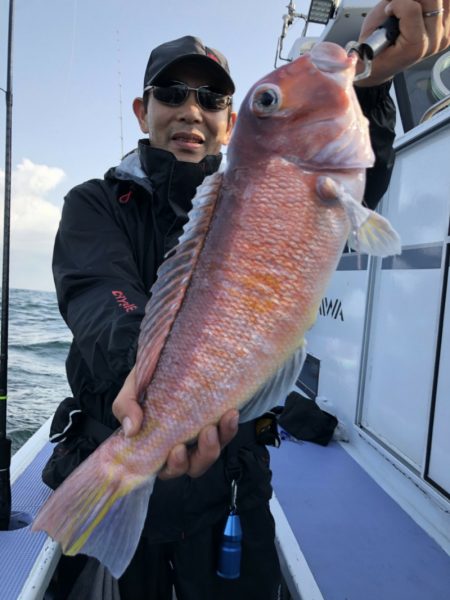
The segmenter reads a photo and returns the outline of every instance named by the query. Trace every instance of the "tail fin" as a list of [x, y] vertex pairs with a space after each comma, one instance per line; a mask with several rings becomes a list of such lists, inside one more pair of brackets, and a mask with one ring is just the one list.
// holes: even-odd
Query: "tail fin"
[[43, 530], [60, 543], [64, 554], [73, 555], [80, 553], [95, 557], [108, 568], [112, 575], [117, 578], [122, 575], [135, 553], [145, 521], [150, 496], [154, 487], [155, 476], [150, 477], [137, 486], [136, 481], [127, 476], [123, 477], [124, 471], [121, 466], [104, 465], [96, 452], [81, 465], [70, 476], [55, 492], [42, 508], [32, 526], [33, 531]]

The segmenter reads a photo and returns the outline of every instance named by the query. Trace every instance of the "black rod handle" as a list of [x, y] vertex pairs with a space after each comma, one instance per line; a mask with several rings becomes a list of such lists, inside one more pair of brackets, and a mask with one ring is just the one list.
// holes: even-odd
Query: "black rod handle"
[[9, 529], [11, 510], [11, 497], [10, 474], [11, 450], [11, 441], [7, 438], [0, 438], [0, 531], [4, 531]]

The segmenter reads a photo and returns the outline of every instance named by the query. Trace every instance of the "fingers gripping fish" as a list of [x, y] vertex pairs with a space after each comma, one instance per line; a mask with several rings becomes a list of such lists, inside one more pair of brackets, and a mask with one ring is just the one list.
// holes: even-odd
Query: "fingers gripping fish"
[[85, 553], [101, 560], [116, 578], [123, 573], [134, 553], [141, 534], [154, 481], [174, 445], [194, 439], [205, 425], [217, 422], [230, 407], [241, 408], [241, 421], [257, 417], [285, 397], [298, 375], [304, 356], [304, 336], [316, 318], [318, 306], [348, 238], [355, 249], [383, 256], [400, 252], [400, 240], [385, 219], [361, 206], [366, 168], [374, 164], [368, 129], [352, 87], [356, 59], [334, 44], [325, 43], [315, 46], [311, 52], [271, 73], [252, 87], [242, 105], [229, 149], [226, 171], [208, 177], [196, 193], [190, 218], [176, 248], [161, 266], [141, 328], [136, 369], [138, 390], [144, 412], [143, 426], [137, 436], [126, 439], [121, 428], [103, 444], [59, 487], [43, 508], [32, 528], [46, 531], [61, 544], [65, 554]]

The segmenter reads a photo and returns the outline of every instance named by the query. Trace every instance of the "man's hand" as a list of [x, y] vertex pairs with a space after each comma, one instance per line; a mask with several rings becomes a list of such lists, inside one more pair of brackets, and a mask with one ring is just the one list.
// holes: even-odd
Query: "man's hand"
[[[450, 43], [450, 0], [383, 0], [372, 9], [364, 20], [360, 35], [359, 41], [363, 41], [391, 15], [396, 16], [399, 20], [400, 34], [395, 43], [381, 52], [379, 56], [374, 59], [372, 66], [372, 72], [369, 77], [358, 82], [355, 84], [364, 87], [378, 85], [388, 80], [396, 74], [423, 59], [449, 47]], [[425, 16], [424, 13], [442, 10], [443, 12], [435, 16]]]
[[[199, 477], [217, 460], [223, 447], [230, 442], [237, 432], [239, 415], [238, 411], [230, 410], [225, 413], [220, 420], [218, 426], [207, 426], [200, 432], [196, 447], [188, 450], [185, 445], [181, 444], [174, 447], [169, 454], [166, 464], [159, 474], [159, 478], [166, 479], [173, 478], [186, 474], [192, 477]], [[126, 380], [121, 390], [112, 405], [113, 414], [121, 423], [126, 436], [130, 437], [137, 434], [142, 424], [143, 412], [137, 401], [136, 394], [135, 369], [133, 368]]]

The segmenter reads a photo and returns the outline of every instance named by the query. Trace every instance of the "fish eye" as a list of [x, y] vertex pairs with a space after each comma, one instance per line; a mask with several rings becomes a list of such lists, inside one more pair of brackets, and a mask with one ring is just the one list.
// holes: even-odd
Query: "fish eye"
[[279, 109], [282, 100], [282, 96], [280, 88], [274, 85], [263, 84], [256, 88], [251, 98], [250, 104], [253, 111], [256, 115], [261, 117], [270, 116]]

